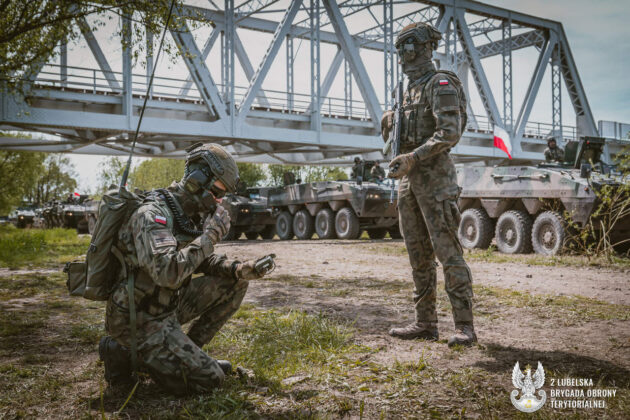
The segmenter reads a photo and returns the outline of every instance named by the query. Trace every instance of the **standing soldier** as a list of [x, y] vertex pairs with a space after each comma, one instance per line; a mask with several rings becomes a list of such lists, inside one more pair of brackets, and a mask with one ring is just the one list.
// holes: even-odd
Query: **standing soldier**
[[371, 170], [371, 178], [376, 182], [380, 183], [384, 180], [386, 173], [385, 175], [385, 170], [381, 167], [380, 166], [378, 161], [377, 160]]
[[364, 163], [361, 158], [357, 156], [357, 157], [354, 158], [354, 164], [351, 171], [351, 179], [359, 180], [359, 177], [363, 178], [364, 167]]
[[[460, 81], [454, 73], [435, 69], [432, 60], [432, 53], [437, 47], [442, 34], [429, 24], [417, 23], [406, 26], [398, 35], [396, 45], [403, 71], [409, 78], [401, 109], [404, 113], [401, 129], [401, 154], [390, 162], [389, 177], [401, 179], [398, 196], [399, 222], [409, 256], [415, 288], [413, 297], [416, 314], [415, 322], [405, 327], [390, 329], [390, 335], [401, 339], [438, 340], [436, 304], [436, 255], [443, 267], [446, 291], [451, 302], [456, 332], [448, 341], [448, 345], [470, 345], [477, 341], [473, 324], [472, 301], [472, 276], [463, 256], [457, 233], [460, 216], [457, 201], [460, 190], [457, 184], [455, 168], [448, 151], [458, 143], [466, 125], [466, 98]], [[382, 118], [382, 134], [386, 140], [392, 127], [393, 111], [387, 111]]]
[[548, 147], [544, 151], [545, 160], [548, 162], [564, 162], [564, 151], [562, 148], [558, 147], [555, 138], [552, 136], [547, 139]]
[[[230, 229], [229, 214], [217, 204], [226, 192], [234, 192], [239, 178], [235, 161], [220, 145], [199, 145], [188, 153], [184, 178], [178, 183], [174, 182], [169, 188], [153, 191], [122, 226], [118, 234], [116, 249], [124, 263], [122, 279], [109, 298], [107, 306], [105, 327], [110, 336], [102, 338], [99, 345], [99, 355], [105, 366], [105, 379], [113, 386], [129, 384], [132, 380], [132, 356], [137, 355], [139, 369], [150, 374], [154, 381], [173, 393], [202, 392], [218, 386], [232, 367], [228, 361], [215, 360], [200, 348], [207, 344], [239, 307], [248, 287], [248, 280], [262, 277], [263, 273], [256, 272], [254, 261], [242, 263], [214, 253], [214, 247]], [[191, 322], [188, 333], [183, 332], [182, 325]], [[203, 231], [194, 230], [195, 225], [203, 225]], [[204, 220], [199, 218], [201, 213], [210, 215]], [[192, 278], [193, 272], [203, 274]]]

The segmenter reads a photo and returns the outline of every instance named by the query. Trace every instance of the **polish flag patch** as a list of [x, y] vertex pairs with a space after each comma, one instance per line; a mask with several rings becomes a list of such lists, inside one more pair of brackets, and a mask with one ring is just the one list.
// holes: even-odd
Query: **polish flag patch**
[[449, 83], [447, 79], [443, 79], [439, 80], [439, 85], [448, 85]]
[[167, 225], [167, 220], [166, 218], [162, 216], [156, 215], [154, 220], [155, 222], [163, 225]]

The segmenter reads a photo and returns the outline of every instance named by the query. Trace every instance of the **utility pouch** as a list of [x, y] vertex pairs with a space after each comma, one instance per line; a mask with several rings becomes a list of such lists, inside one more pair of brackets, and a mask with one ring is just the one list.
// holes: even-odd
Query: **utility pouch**
[[66, 264], [63, 270], [68, 276], [66, 284], [70, 295], [83, 297], [85, 290], [87, 279], [87, 263], [84, 261], [74, 261], [66, 263]]

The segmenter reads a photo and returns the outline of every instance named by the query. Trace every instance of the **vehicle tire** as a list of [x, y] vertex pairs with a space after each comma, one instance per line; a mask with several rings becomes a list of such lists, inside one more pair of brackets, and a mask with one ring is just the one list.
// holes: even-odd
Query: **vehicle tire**
[[307, 209], [302, 209], [297, 212], [294, 216], [293, 221], [293, 230], [298, 239], [307, 240], [312, 238], [314, 231], [314, 222], [313, 218], [310, 214]]
[[532, 249], [531, 242], [532, 222], [530, 216], [526, 212], [517, 210], [511, 210], [502, 214], [497, 221], [495, 232], [497, 247], [501, 252], [509, 254], [524, 253], [530, 253]]
[[389, 234], [392, 239], [402, 239], [402, 235], [398, 224], [396, 224], [388, 230]]
[[492, 220], [483, 208], [471, 208], [466, 210], [462, 213], [458, 231], [458, 236], [462, 247], [469, 249], [477, 248], [488, 249], [494, 235], [494, 228]]
[[88, 233], [92, 235], [94, 232], [96, 226], [97, 220], [95, 216], [91, 215], [88, 218]]
[[245, 232], [245, 235], [248, 240], [257, 240], [259, 236], [259, 232]]
[[348, 207], [344, 207], [338, 211], [335, 220], [335, 228], [338, 239], [358, 239], [361, 233], [361, 231], [358, 218], [352, 209]]
[[261, 235], [264, 240], [272, 240], [274, 237], [276, 233], [276, 226], [274, 225], [268, 225], [261, 231]]
[[367, 229], [367, 232], [370, 239], [382, 239], [386, 236], [387, 232], [387, 228], [375, 228], [371, 229]]
[[230, 241], [237, 240], [241, 237], [241, 232], [237, 231], [236, 227], [233, 226], [232, 225], [226, 234], [222, 239], [224, 241]]
[[278, 216], [276, 220], [276, 232], [278, 236], [281, 240], [289, 240], [294, 237], [293, 230], [293, 216], [287, 211], [282, 211]]
[[531, 236], [532, 244], [534, 251], [539, 254], [548, 256], [555, 255], [562, 251], [565, 244], [566, 236], [566, 230], [564, 220], [557, 212], [551, 211], [546, 211], [538, 215], [533, 224]]
[[335, 223], [335, 214], [331, 209], [327, 208], [323, 208], [316, 214], [315, 223], [315, 231], [320, 239], [332, 239], [336, 238]]

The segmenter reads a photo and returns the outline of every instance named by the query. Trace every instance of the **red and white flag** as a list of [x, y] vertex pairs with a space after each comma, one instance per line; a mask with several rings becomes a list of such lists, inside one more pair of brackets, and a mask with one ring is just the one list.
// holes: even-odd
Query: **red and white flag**
[[512, 150], [511, 140], [509, 134], [506, 130], [499, 126], [495, 126], [494, 131], [494, 146], [502, 150], [507, 154], [509, 159], [513, 159], [512, 158], [511, 154]]

